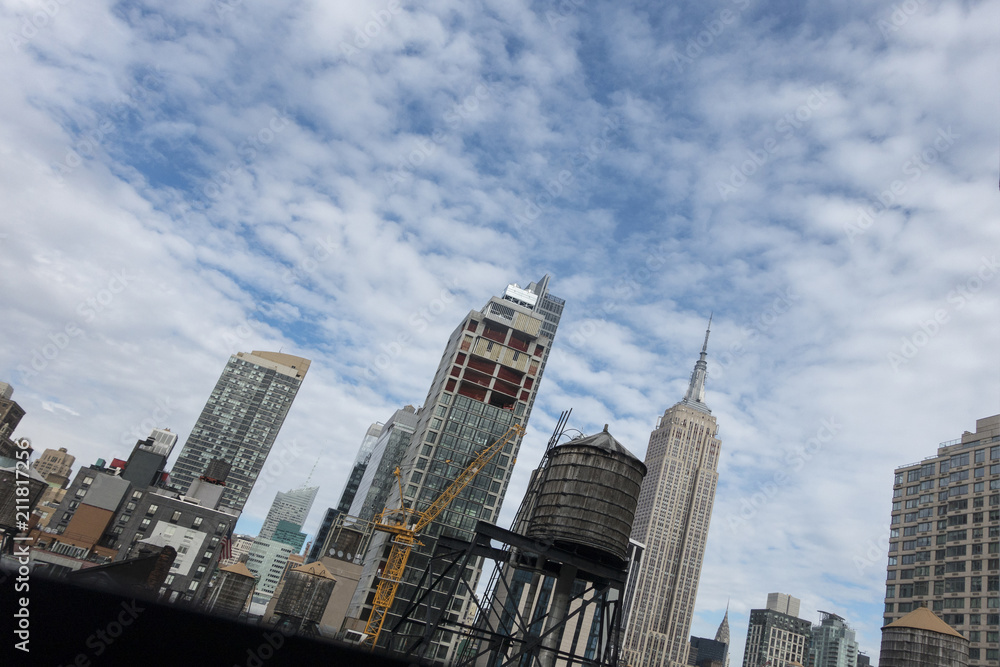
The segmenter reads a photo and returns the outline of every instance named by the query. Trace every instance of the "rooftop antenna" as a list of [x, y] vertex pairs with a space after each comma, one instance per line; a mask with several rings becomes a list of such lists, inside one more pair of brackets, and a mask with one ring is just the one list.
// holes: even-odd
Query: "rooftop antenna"
[[316, 468], [321, 457], [318, 456], [309, 474], [305, 483], [304, 482], [303, 488], [307, 486], [311, 480], [312, 475]]

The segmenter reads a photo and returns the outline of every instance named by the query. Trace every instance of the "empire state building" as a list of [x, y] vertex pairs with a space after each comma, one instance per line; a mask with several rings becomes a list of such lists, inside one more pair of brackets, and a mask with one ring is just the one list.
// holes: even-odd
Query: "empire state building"
[[645, 552], [636, 576], [624, 645], [627, 662], [632, 667], [676, 667], [687, 665], [690, 631], [718, 476], [717, 472], [721, 443], [716, 437], [718, 424], [705, 403], [706, 357], [711, 318], [699, 359], [695, 364], [688, 390], [682, 400], [665, 411], [651, 434], [645, 459], [648, 472], [642, 483], [631, 538], [645, 545]]

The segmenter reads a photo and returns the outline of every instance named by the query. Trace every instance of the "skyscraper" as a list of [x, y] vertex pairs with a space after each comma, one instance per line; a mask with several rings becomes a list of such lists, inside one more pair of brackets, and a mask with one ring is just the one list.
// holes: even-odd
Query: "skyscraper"
[[[492, 297], [480, 311], [470, 311], [451, 335], [417, 421], [415, 431], [401, 460], [403, 503], [423, 510], [453, 481], [478, 452], [501, 437], [513, 423], [527, 424], [565, 301], [548, 294], [548, 275], [525, 288], [509, 284], [501, 297]], [[391, 628], [412, 596], [438, 536], [445, 535], [471, 541], [476, 521], [496, 522], [520, 443], [520, 438], [507, 444], [420, 537], [421, 546], [415, 547], [383, 627]], [[369, 548], [364, 571], [347, 615], [364, 624], [370, 612], [370, 594], [378, 586], [377, 574], [390, 545], [385, 533], [376, 533]], [[470, 602], [469, 592], [462, 586], [454, 599], [447, 601], [449, 618], [464, 618]], [[429, 655], [442, 659], [453, 654], [455, 637], [438, 642]], [[400, 507], [399, 489], [392, 489], [386, 502], [387, 507]], [[476, 582], [481, 572], [480, 559], [466, 579]], [[383, 644], [391, 633], [382, 632]], [[418, 610], [417, 617], [424, 618], [426, 612]], [[414, 629], [401, 628], [403, 636]]]
[[800, 601], [790, 595], [773, 593], [768, 596], [767, 608], [751, 610], [744, 654], [743, 667], [759, 667], [766, 665], [773, 667], [785, 667], [791, 663], [804, 664], [811, 637], [811, 622], [797, 617]]
[[180, 454], [171, 473], [172, 483], [183, 492], [187, 491], [195, 479], [204, 474], [212, 459], [219, 459], [231, 465], [222, 504], [238, 511], [242, 510], [311, 363], [306, 359], [278, 352], [254, 351], [250, 353], [241, 352], [231, 356]]
[[375, 446], [383, 429], [383, 423], [372, 423], [368, 429], [357, 454], [337, 508], [339, 512], [347, 514], [354, 500], [372, 455]]
[[304, 487], [290, 491], [277, 493], [263, 524], [260, 532], [248, 551], [247, 567], [260, 578], [252, 598], [252, 613], [262, 613], [262, 606], [267, 604], [276, 589], [290, 556], [298, 554], [307, 536], [300, 531], [307, 518], [319, 487]]
[[300, 530], [305, 523], [318, 491], [320, 487], [303, 487], [286, 492], [277, 492], [274, 500], [263, 523], [258, 536], [265, 539], [272, 539], [279, 522], [283, 520], [297, 525]]
[[887, 625], [921, 607], [926, 607], [969, 640], [969, 665], [1000, 665], [1000, 651], [997, 640], [1000, 629], [1000, 453], [1000, 418], [999, 414], [976, 420], [976, 433], [965, 431], [960, 438], [940, 443], [936, 455], [896, 468], [891, 512], [884, 620]]
[[847, 625], [846, 620], [835, 614], [821, 611], [822, 617], [819, 625], [813, 626], [811, 639], [808, 651], [808, 665], [815, 667], [857, 667], [858, 645], [855, 636], [855, 631]]
[[721, 442], [716, 438], [717, 424], [705, 402], [706, 360], [709, 331], [706, 331], [704, 344], [683, 400], [665, 411], [651, 434], [645, 459], [648, 472], [642, 484], [631, 538], [646, 546], [632, 593], [630, 618], [624, 644], [626, 658], [633, 667], [671, 667], [688, 664], [690, 630], [718, 475], [717, 471]]
[[412, 406], [408, 405], [394, 413], [392, 417], [386, 422], [374, 447], [358, 488], [347, 513], [365, 520], [370, 521], [385, 508], [388, 496], [395, 484], [394, 471], [399, 465], [417, 426], [418, 418], [416, 410]]

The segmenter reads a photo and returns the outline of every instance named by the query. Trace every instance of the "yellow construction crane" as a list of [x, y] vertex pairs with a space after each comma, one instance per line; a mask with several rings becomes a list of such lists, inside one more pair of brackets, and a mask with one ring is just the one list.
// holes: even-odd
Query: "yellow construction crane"
[[519, 424], [514, 424], [498, 440], [478, 454], [475, 458], [445, 490], [424, 511], [417, 511], [404, 505], [399, 467], [395, 471], [399, 487], [401, 507], [397, 509], [387, 509], [375, 517], [374, 529], [392, 534], [392, 547], [375, 594], [371, 613], [365, 631], [365, 637], [359, 644], [373, 649], [376, 645], [386, 616], [394, 600], [399, 583], [402, 579], [407, 561], [420, 533], [439, 516], [442, 512], [507, 443], [517, 436], [524, 436], [525, 429]]

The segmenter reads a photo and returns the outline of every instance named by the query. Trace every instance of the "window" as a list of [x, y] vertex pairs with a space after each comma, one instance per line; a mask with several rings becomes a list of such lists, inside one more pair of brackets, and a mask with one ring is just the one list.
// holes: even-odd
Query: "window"
[[142, 491], [137, 490], [133, 492], [132, 496], [133, 500], [137, 500], [141, 498], [142, 496]]
[[154, 504], [151, 504], [147, 509], [146, 514], [148, 516], [155, 514], [158, 509], [158, 505]]
[[193, 528], [197, 528], [201, 526], [203, 521], [203, 517], [196, 517], [193, 522], [192, 526]]
[[94, 480], [94, 477], [90, 476], [86, 476], [83, 481], [82, 484], [84, 486], [88, 486], [92, 484]]
[[172, 523], [176, 524], [179, 520], [181, 518], [182, 512], [179, 510], [175, 510], [172, 514], [170, 521], [170, 523]]

